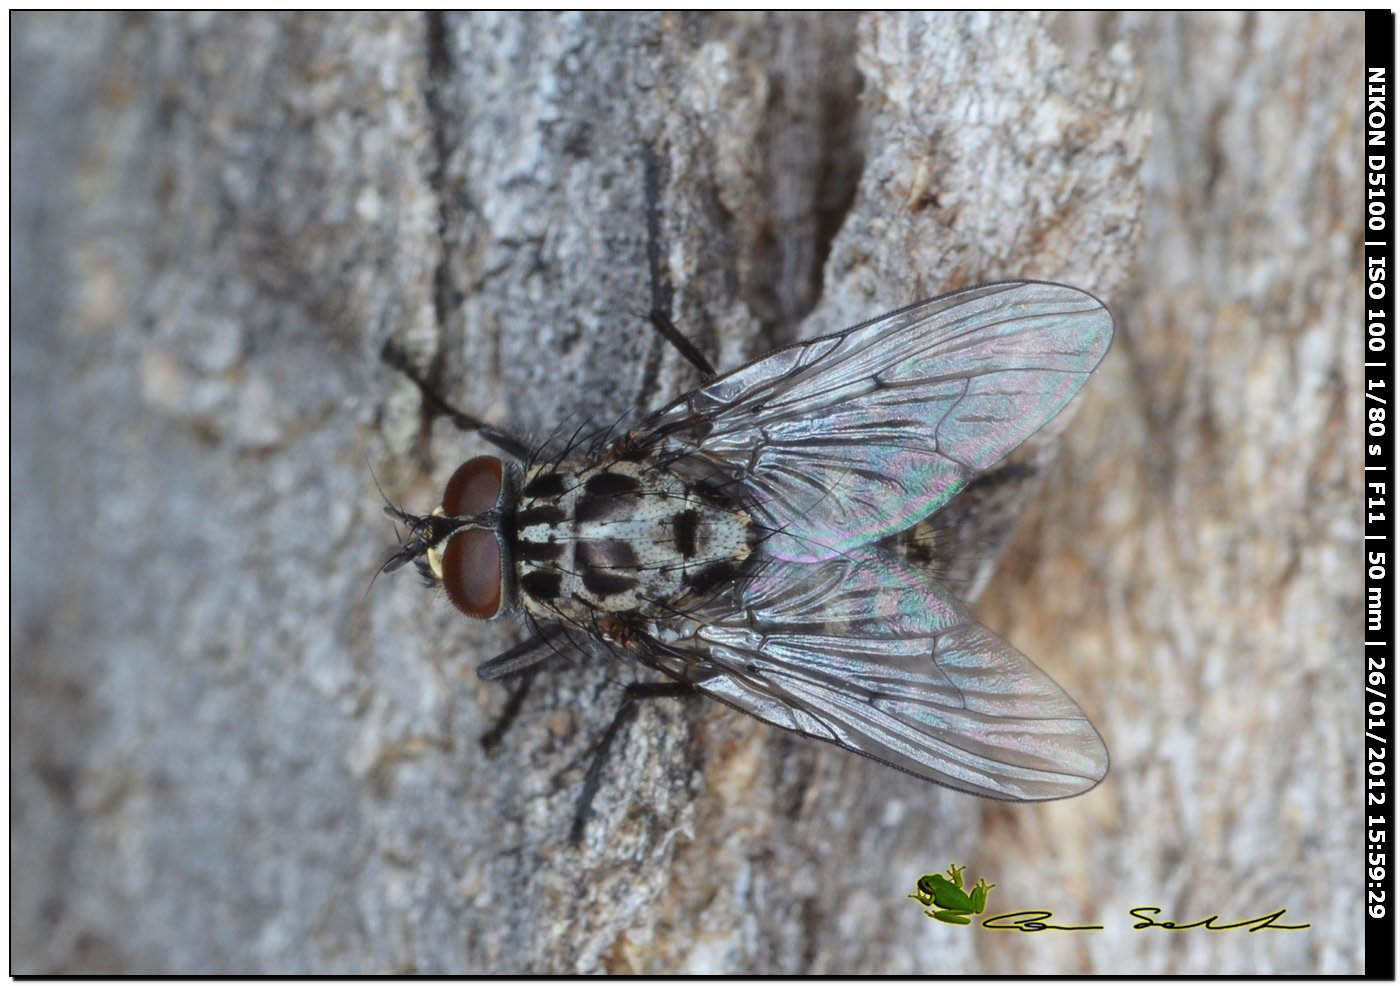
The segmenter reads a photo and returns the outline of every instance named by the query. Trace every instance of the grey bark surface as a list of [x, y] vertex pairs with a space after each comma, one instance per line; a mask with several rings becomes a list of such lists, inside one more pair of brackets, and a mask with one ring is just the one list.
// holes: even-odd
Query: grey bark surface
[[[1347, 879], [1360, 826], [1359, 736], [1350, 724], [1360, 656], [1360, 355], [1343, 348], [1359, 322], [1361, 16], [705, 15], [20, 16], [12, 20], [12, 972], [1359, 972], [1362, 914]], [[1021, 453], [1039, 470], [1011, 506], [958, 505], [960, 576], [975, 594], [1025, 500], [1031, 506], [982, 602], [981, 617], [1061, 681], [1097, 722], [1115, 759], [1108, 781], [1083, 798], [1045, 806], [993, 805], [952, 793], [699, 701], [644, 705], [608, 768], [582, 847], [565, 839], [584, 768], [632, 669], [557, 659], [529, 692], [516, 725], [490, 756], [479, 745], [510, 689], [477, 681], [474, 668], [521, 637], [518, 623], [471, 624], [409, 576], [368, 581], [394, 542], [369, 467], [395, 502], [427, 510], [456, 463], [488, 446], [424, 415], [417, 391], [378, 355], [393, 338], [465, 409], [540, 441], [661, 404], [699, 380], [644, 319], [657, 297], [720, 369], [945, 290], [1018, 275], [1066, 281], [1109, 300], [1119, 336], [1061, 437]], [[992, 909], [1041, 906], [1102, 933], [1011, 937], [930, 922], [906, 895], [919, 875], [955, 861], [995, 882]], [[1288, 909], [1306, 932], [1178, 936], [1129, 930], [1128, 908], [1150, 903], [1190, 918]], [[663, 275], [656, 298], [647, 258], [653, 216]], [[646, 155], [660, 162], [649, 203]]]

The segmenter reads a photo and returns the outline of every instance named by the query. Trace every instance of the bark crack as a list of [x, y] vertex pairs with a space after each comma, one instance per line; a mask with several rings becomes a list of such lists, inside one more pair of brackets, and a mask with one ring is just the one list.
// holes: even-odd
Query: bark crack
[[[453, 67], [445, 15], [441, 10], [426, 13], [427, 72], [424, 98], [432, 136], [433, 160], [428, 172], [428, 181], [437, 202], [438, 212], [438, 257], [433, 276], [433, 300], [435, 319], [440, 335], [445, 332], [453, 304], [450, 268], [451, 245], [449, 236], [450, 206], [447, 172], [451, 148], [445, 104], [445, 91], [453, 74]], [[434, 359], [434, 371], [440, 362], [441, 337], [438, 354]]]

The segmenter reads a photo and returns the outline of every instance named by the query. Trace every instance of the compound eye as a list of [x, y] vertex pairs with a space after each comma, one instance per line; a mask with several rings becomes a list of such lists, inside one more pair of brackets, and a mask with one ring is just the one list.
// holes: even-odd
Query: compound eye
[[490, 455], [471, 458], [458, 467], [447, 484], [441, 505], [448, 516], [462, 517], [480, 514], [497, 506], [502, 494], [503, 478], [503, 466], [500, 459]]
[[451, 601], [465, 614], [475, 619], [490, 620], [500, 612], [502, 601], [501, 555], [495, 532], [485, 528], [473, 528], [460, 531], [449, 539], [442, 557], [442, 582]]

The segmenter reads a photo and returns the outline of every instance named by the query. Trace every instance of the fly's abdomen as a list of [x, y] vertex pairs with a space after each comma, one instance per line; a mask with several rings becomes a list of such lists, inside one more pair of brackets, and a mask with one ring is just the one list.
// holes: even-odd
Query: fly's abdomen
[[624, 461], [612, 461], [599, 464], [574, 463], [537, 467], [526, 474], [515, 518], [515, 548], [522, 602], [537, 616], [590, 625], [601, 614], [634, 613], [642, 617], [666, 615], [669, 603], [689, 593], [703, 594], [736, 578], [751, 553], [755, 535], [748, 513], [689, 487], [671, 472]]

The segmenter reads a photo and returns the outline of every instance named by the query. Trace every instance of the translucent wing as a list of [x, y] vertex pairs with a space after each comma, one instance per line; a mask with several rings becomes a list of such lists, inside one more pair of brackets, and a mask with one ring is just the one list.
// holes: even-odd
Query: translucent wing
[[654, 434], [671, 455], [741, 482], [756, 520], [777, 534], [766, 543], [768, 554], [794, 561], [820, 561], [908, 528], [946, 504], [974, 475], [992, 466], [1052, 418], [1072, 399], [1107, 351], [1113, 331], [1110, 313], [1091, 294], [1045, 282], [1008, 282], [964, 290], [906, 308], [844, 332], [779, 350], [682, 398], [651, 419]]
[[871, 546], [821, 563], [804, 564], [768, 559], [752, 575], [659, 635], [654, 660], [663, 671], [696, 684], [704, 692], [774, 725], [826, 741], [932, 781], [973, 794], [1011, 800], [1046, 800], [1084, 793], [1108, 772], [1108, 752], [1095, 728], [1063, 690], [1019, 652], [971, 619], [956, 600], [885, 549]]

